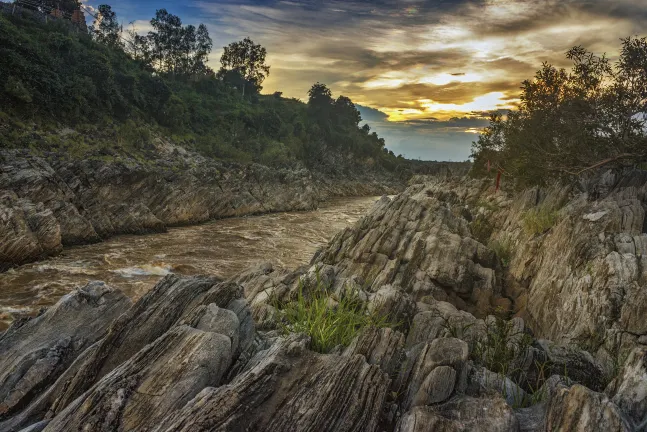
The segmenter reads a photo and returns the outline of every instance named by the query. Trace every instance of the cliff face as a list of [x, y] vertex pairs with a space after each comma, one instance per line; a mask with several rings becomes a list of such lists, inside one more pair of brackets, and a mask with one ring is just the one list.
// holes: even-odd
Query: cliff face
[[333, 196], [378, 195], [396, 193], [403, 185], [395, 176], [373, 172], [335, 176], [314, 173], [306, 169], [276, 169], [257, 164], [241, 165], [221, 163], [168, 145], [159, 147], [159, 159], [142, 162], [125, 156], [113, 161], [68, 159], [53, 153], [38, 156], [29, 151], [0, 150], [0, 270], [59, 252], [63, 246], [96, 242], [114, 235], [130, 233], [139, 234], [163, 231], [169, 226], [200, 223], [211, 219], [271, 212], [314, 209], [321, 202]]

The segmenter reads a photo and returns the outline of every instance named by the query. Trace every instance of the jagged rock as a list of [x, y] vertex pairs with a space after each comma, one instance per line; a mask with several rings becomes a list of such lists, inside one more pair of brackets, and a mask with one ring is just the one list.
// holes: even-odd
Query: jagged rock
[[[444, 395], [445, 391], [435, 394], [431, 384], [438, 384], [438, 380], [445, 378], [449, 381], [442, 384], [444, 389], [464, 387], [465, 371], [464, 365], [468, 358], [469, 349], [467, 343], [461, 340], [453, 338], [438, 338], [427, 344], [421, 344], [409, 350], [398, 380], [399, 389], [403, 392], [402, 405], [406, 411], [417, 402], [430, 400]], [[441, 366], [449, 366], [454, 369], [455, 374], [448, 373], [444, 370], [432, 375], [433, 370]]]
[[[315, 209], [318, 203], [332, 196], [363, 196], [397, 192], [402, 186], [400, 179], [383, 171], [349, 172], [344, 176], [327, 176], [301, 168], [282, 169], [255, 164], [242, 165], [217, 161], [186, 150], [158, 139], [155, 143], [159, 157], [142, 162], [122, 153], [115, 161], [106, 161], [95, 158], [77, 160], [65, 154], [49, 153], [45, 156], [38, 156], [26, 149], [20, 150], [6, 149], [0, 150], [0, 242], [0, 270], [58, 252], [62, 245], [89, 243], [118, 234], [160, 232], [170, 226], [202, 222], [211, 219], [271, 212]], [[9, 205], [6, 196], [11, 196]]]
[[416, 314], [413, 320], [410, 331], [407, 337], [407, 347], [424, 342], [429, 342], [440, 337], [456, 337], [465, 341], [471, 345], [485, 333], [485, 324], [483, 320], [478, 320], [471, 314], [467, 312], [457, 310], [452, 304], [445, 302], [435, 302], [429, 306], [431, 310], [426, 311]]
[[231, 337], [209, 331], [198, 330], [187, 326], [180, 326], [172, 329], [150, 344], [105, 376], [57, 415], [45, 428], [44, 432], [61, 432], [73, 430], [112, 431], [116, 430], [125, 431], [147, 430], [159, 424], [161, 418], [172, 410], [180, 408], [206, 386], [217, 386], [232, 360]]
[[489, 394], [493, 392], [498, 393], [502, 396], [511, 407], [520, 407], [531, 400], [529, 396], [521, 387], [516, 384], [508, 377], [502, 374], [491, 371], [483, 367], [476, 367], [469, 370], [468, 381], [468, 388], [467, 392], [471, 395], [478, 396]]
[[403, 357], [404, 335], [389, 328], [377, 328], [371, 327], [362, 332], [343, 352], [343, 356], [351, 356], [359, 354], [364, 356], [369, 364], [373, 365], [377, 365], [390, 376], [398, 372], [399, 364]]
[[375, 292], [384, 285], [398, 286], [417, 300], [440, 291], [445, 293], [448, 301], [469, 311], [484, 315], [490, 310], [494, 300], [500, 293], [496, 272], [496, 258], [493, 252], [472, 238], [467, 221], [451, 211], [453, 199], [449, 194], [435, 193], [436, 189], [419, 184], [412, 186], [392, 200], [383, 198], [369, 213], [353, 227], [340, 232], [316, 258], [317, 262], [333, 265], [337, 268], [337, 277], [349, 277], [357, 274], [366, 282], [370, 292]]
[[612, 401], [626, 414], [632, 419], [637, 426], [637, 430], [642, 430], [647, 429], [647, 348], [637, 348], [633, 350], [619, 374], [609, 385], [605, 391]]
[[397, 425], [396, 432], [515, 432], [519, 430], [519, 424], [512, 410], [503, 399], [495, 397], [489, 398], [474, 398], [467, 396], [459, 396], [443, 404], [431, 407], [423, 406], [416, 407], [404, 414]]
[[545, 422], [545, 431], [576, 432], [617, 432], [628, 432], [634, 430], [629, 420], [624, 416], [620, 409], [603, 394], [594, 392], [581, 385], [577, 384], [569, 388], [563, 387], [557, 390], [548, 407]]
[[[185, 324], [195, 328], [215, 307], [224, 308], [233, 305], [239, 308], [239, 304], [234, 301], [242, 296], [242, 289], [238, 284], [221, 282], [217, 279], [204, 277], [181, 277], [170, 275], [163, 279], [134, 305], [115, 320], [104, 337], [84, 351], [58, 379], [32, 403], [13, 418], [0, 425], [0, 429], [16, 430], [42, 419], [44, 415], [54, 416], [58, 414], [101, 379], [121, 364], [130, 359], [145, 346], [153, 342], [174, 326]], [[249, 332], [249, 322], [238, 335], [240, 349], [251, 342]], [[210, 320], [206, 317], [203, 322], [206, 326]]]
[[314, 354], [306, 349], [307, 340], [299, 336], [293, 336], [286, 339], [281, 338], [267, 350], [258, 354], [245, 371], [238, 375], [230, 384], [216, 388], [207, 387], [181, 409], [170, 414], [161, 421], [156, 431], [190, 431], [194, 432], [218, 430], [297, 431], [315, 430], [326, 431], [374, 431], [389, 384], [388, 376], [377, 366], [368, 365], [363, 356], [357, 355], [347, 357]]
[[410, 295], [392, 286], [387, 285], [381, 288], [374, 294], [370, 298], [368, 305], [368, 310], [376, 315], [384, 317], [401, 328], [408, 329], [417, 309], [416, 303]]
[[[532, 350], [535, 364], [544, 364], [542, 374], [554, 375], [555, 374], [565, 375], [574, 381], [582, 384], [596, 391], [603, 391], [605, 384], [605, 375], [602, 366], [594, 359], [590, 353], [583, 351], [571, 346], [560, 346], [550, 341], [544, 340], [538, 340], [535, 344], [536, 349]], [[535, 375], [531, 375], [529, 380], [533, 381]]]
[[12, 415], [18, 410], [31, 402], [33, 398], [53, 384], [72, 363], [79, 354], [104, 335], [107, 329], [117, 317], [131, 306], [130, 300], [118, 290], [113, 289], [100, 282], [92, 282], [84, 287], [80, 288], [65, 296], [41, 315], [25, 322], [17, 321], [0, 338], [0, 420]]
[[564, 376], [554, 375], [548, 378], [532, 397], [534, 404], [528, 407], [520, 408], [515, 408], [515, 414], [519, 422], [521, 432], [545, 432], [546, 411], [553, 398], [561, 388], [569, 387], [574, 383]]
[[20, 199], [12, 192], [0, 190], [0, 272], [27, 261], [42, 258], [57, 253], [62, 249], [60, 228], [51, 210], [45, 208], [41, 205], [35, 205], [26, 199]]
[[457, 373], [451, 366], [438, 366], [429, 373], [414, 396], [410, 406], [419, 406], [435, 404], [447, 400], [451, 395], [455, 386]]

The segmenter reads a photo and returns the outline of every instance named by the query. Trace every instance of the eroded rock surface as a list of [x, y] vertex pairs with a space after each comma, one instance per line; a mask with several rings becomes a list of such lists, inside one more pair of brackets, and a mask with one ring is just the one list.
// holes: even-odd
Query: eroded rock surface
[[373, 171], [358, 173], [315, 173], [304, 168], [278, 169], [256, 164], [242, 165], [215, 161], [160, 141], [155, 143], [160, 156], [156, 159], [143, 162], [124, 155], [115, 161], [96, 159], [74, 160], [55, 153], [36, 155], [27, 150], [0, 150], [0, 270], [58, 253], [63, 246], [96, 242], [118, 234], [140, 234], [164, 231], [168, 226], [193, 224], [217, 218], [272, 212], [315, 209], [320, 202], [334, 196], [361, 196], [394, 193], [402, 188], [402, 182], [395, 176]]

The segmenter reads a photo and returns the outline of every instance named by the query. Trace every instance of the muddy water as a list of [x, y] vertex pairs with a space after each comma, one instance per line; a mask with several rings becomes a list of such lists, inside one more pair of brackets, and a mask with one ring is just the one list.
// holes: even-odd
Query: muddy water
[[308, 263], [316, 249], [332, 238], [337, 232], [358, 220], [378, 198], [342, 198], [323, 204], [317, 211], [285, 213], [219, 220], [196, 226], [169, 229], [167, 233], [138, 236], [120, 236], [98, 244], [66, 248], [61, 255], [44, 261], [23, 266], [0, 274], [0, 330], [5, 329], [15, 316], [21, 314], [35, 314], [42, 308], [53, 304], [62, 296], [92, 280], [102, 280], [112, 286], [117, 287], [136, 300], [149, 290], [161, 277], [169, 273], [214, 275], [226, 278], [258, 262], [269, 261], [291, 268]]

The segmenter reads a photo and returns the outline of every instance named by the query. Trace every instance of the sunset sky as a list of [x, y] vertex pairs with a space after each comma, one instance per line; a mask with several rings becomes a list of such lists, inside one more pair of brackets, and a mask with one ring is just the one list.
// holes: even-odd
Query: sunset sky
[[[305, 99], [307, 90], [317, 81], [327, 84], [336, 95], [346, 95], [359, 105], [364, 118], [387, 142], [387, 147], [408, 157], [436, 160], [465, 160], [469, 155], [471, 142], [476, 139], [478, 130], [487, 124], [485, 117], [489, 111], [512, 108], [517, 100], [520, 82], [530, 77], [543, 61], [565, 66], [564, 52], [575, 44], [615, 57], [621, 36], [644, 35], [647, 25], [647, 0], [285, 0], [194, 0], [182, 1], [160, 0], [107, 0], [125, 26], [133, 20], [139, 32], [145, 32], [156, 9], [165, 8], [182, 18], [185, 24], [206, 23], [214, 42], [210, 65], [217, 70], [222, 46], [248, 36], [267, 48], [271, 74], [264, 84], [264, 93], [282, 91], [284, 96]], [[96, 7], [101, 2], [90, 1], [88, 5]]]

